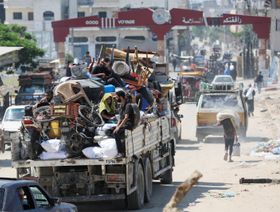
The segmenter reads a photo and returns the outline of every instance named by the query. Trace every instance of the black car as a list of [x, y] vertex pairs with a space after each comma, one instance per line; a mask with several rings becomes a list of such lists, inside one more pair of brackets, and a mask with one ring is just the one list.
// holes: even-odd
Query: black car
[[60, 203], [58, 199], [50, 196], [37, 182], [30, 180], [21, 180], [9, 178], [0, 178], [0, 211], [42, 211], [54, 212], [58, 211], [65, 212], [74, 212], [78, 211], [76, 206], [72, 204], [66, 203]]

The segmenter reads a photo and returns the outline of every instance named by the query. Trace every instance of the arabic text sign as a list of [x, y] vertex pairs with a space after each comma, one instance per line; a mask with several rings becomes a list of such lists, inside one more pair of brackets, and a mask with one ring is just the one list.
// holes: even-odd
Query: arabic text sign
[[223, 20], [224, 25], [225, 24], [242, 24], [242, 19], [238, 16], [231, 16], [226, 18]]
[[202, 24], [203, 23], [203, 19], [201, 18], [196, 19], [190, 18], [182, 17], [182, 23], [187, 24]]

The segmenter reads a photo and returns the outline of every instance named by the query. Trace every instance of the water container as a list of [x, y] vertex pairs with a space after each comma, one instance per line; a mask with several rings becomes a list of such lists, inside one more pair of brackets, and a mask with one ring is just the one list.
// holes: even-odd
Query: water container
[[105, 85], [104, 88], [104, 92], [106, 93], [110, 93], [115, 92], [115, 86], [111, 84], [107, 84], [109, 85]]

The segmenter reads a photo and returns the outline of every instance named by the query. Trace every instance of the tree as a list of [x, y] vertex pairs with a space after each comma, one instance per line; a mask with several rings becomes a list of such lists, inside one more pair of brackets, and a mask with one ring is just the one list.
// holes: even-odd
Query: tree
[[17, 25], [8, 25], [0, 24], [0, 46], [16, 47], [25, 47], [19, 51], [19, 62], [15, 65], [22, 64], [34, 64], [34, 60], [37, 56], [42, 57], [44, 54], [44, 50], [41, 49], [36, 46], [36, 40], [31, 34], [26, 32], [26, 27]]

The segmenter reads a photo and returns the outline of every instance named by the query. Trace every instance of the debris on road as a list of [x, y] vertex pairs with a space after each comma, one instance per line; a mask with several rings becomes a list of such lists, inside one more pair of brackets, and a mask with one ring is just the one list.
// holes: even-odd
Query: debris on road
[[276, 184], [280, 184], [280, 180], [278, 179], [261, 178], [257, 179], [251, 179], [241, 178], [239, 181], [240, 185], [241, 184], [247, 183], [245, 184], [254, 183], [258, 183], [262, 184], [269, 183]]
[[163, 212], [180, 212], [181, 210], [177, 208], [176, 207], [179, 202], [184, 198], [186, 194], [198, 181], [203, 175], [198, 171], [194, 171], [190, 177], [185, 181], [178, 186], [175, 193], [173, 195], [170, 200], [165, 206], [163, 210]]
[[232, 191], [224, 191], [226, 192], [221, 193], [223, 192], [211, 192], [210, 195], [211, 196], [215, 198], [231, 198], [236, 196], [236, 193]]
[[276, 160], [280, 158], [280, 140], [269, 140], [271, 141], [259, 143], [251, 152], [250, 155], [252, 156], [256, 156], [263, 157], [268, 160]]
[[261, 109], [260, 112], [265, 112], [269, 111], [265, 108], [263, 109]]

